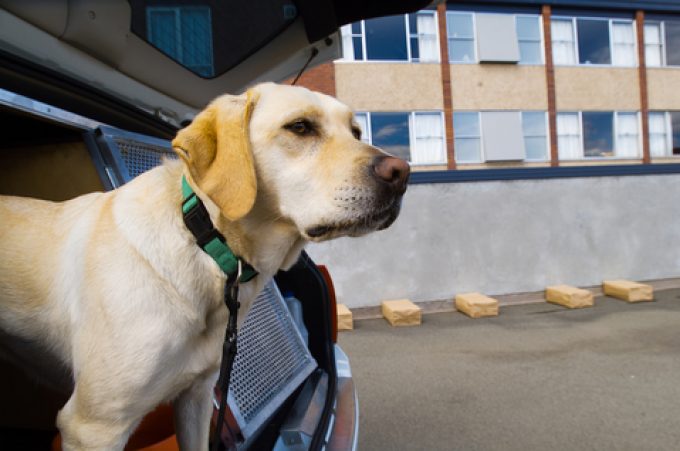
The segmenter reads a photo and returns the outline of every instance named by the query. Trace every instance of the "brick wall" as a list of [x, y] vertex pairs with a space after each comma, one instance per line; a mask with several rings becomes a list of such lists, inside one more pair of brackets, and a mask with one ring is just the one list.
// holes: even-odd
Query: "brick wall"
[[[328, 62], [305, 71], [296, 84], [297, 85], [305, 87], [309, 89], [333, 96], [336, 96], [335, 81], [335, 70], [333, 62]], [[291, 84], [295, 77], [291, 77], [291, 78], [283, 82], [285, 84]]]

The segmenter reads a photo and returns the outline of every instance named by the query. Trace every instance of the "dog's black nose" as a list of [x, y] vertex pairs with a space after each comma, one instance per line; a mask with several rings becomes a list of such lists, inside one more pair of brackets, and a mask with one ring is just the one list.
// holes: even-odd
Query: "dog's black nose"
[[399, 158], [384, 155], [382, 156], [375, 157], [372, 164], [374, 175], [380, 180], [390, 185], [399, 194], [403, 194], [406, 190], [408, 180], [410, 173], [410, 167], [407, 162]]

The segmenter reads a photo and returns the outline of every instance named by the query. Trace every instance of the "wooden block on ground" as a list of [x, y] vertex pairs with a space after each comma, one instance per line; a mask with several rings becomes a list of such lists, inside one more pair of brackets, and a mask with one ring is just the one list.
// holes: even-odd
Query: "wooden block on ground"
[[384, 318], [393, 326], [402, 326], [421, 325], [421, 308], [417, 306], [409, 300], [404, 299], [402, 300], [397, 300], [383, 301], [381, 305]]
[[353, 330], [353, 318], [352, 313], [346, 305], [342, 304], [337, 304], [337, 324], [338, 330]]
[[603, 282], [603, 290], [606, 295], [631, 302], [648, 301], [653, 301], [653, 286], [625, 280], [610, 280]]
[[593, 294], [588, 290], [566, 285], [558, 285], [556, 286], [551, 286], [546, 288], [545, 297], [548, 302], [558, 304], [570, 308], [581, 308], [593, 306], [594, 302]]
[[455, 299], [455, 305], [457, 310], [473, 318], [496, 316], [498, 315], [499, 305], [498, 301], [482, 294], [473, 292], [473, 293], [456, 294]]

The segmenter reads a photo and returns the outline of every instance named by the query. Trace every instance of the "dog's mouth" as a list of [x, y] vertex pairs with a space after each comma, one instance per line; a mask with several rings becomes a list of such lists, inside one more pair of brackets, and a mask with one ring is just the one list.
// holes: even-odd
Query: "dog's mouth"
[[401, 206], [401, 197], [399, 197], [390, 204], [382, 208], [374, 209], [352, 218], [339, 221], [319, 224], [305, 229], [304, 233], [311, 241], [321, 241], [341, 236], [347, 236], [358, 237], [373, 231], [383, 230], [390, 226], [396, 219], [399, 214]]

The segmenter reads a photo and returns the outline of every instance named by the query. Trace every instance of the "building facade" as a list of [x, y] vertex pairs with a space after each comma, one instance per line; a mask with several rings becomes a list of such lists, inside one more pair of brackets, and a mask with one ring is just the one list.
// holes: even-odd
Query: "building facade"
[[342, 28], [343, 58], [307, 72], [300, 83], [336, 96], [354, 109], [363, 131], [362, 139], [410, 160], [414, 171], [399, 219], [387, 230], [356, 239], [347, 238], [308, 246], [314, 260], [327, 264], [335, 280], [339, 301], [351, 307], [376, 306], [384, 299], [409, 298], [415, 301], [447, 300], [459, 293], [476, 291], [492, 295], [542, 291], [548, 285], [598, 286], [602, 280], [624, 278], [635, 280], [671, 279], [680, 282], [680, 119], [680, 2], [668, 0], [645, 1], [585, 0], [523, 1], [451, 1], [413, 14], [365, 20]]
[[571, 1], [501, 1], [449, 2], [412, 14], [371, 19], [347, 25], [342, 29], [343, 58], [305, 74], [300, 83], [333, 94], [353, 108], [364, 131], [363, 139], [411, 161], [414, 171], [510, 167], [666, 163], [680, 162], [680, 3], [669, 1]]

